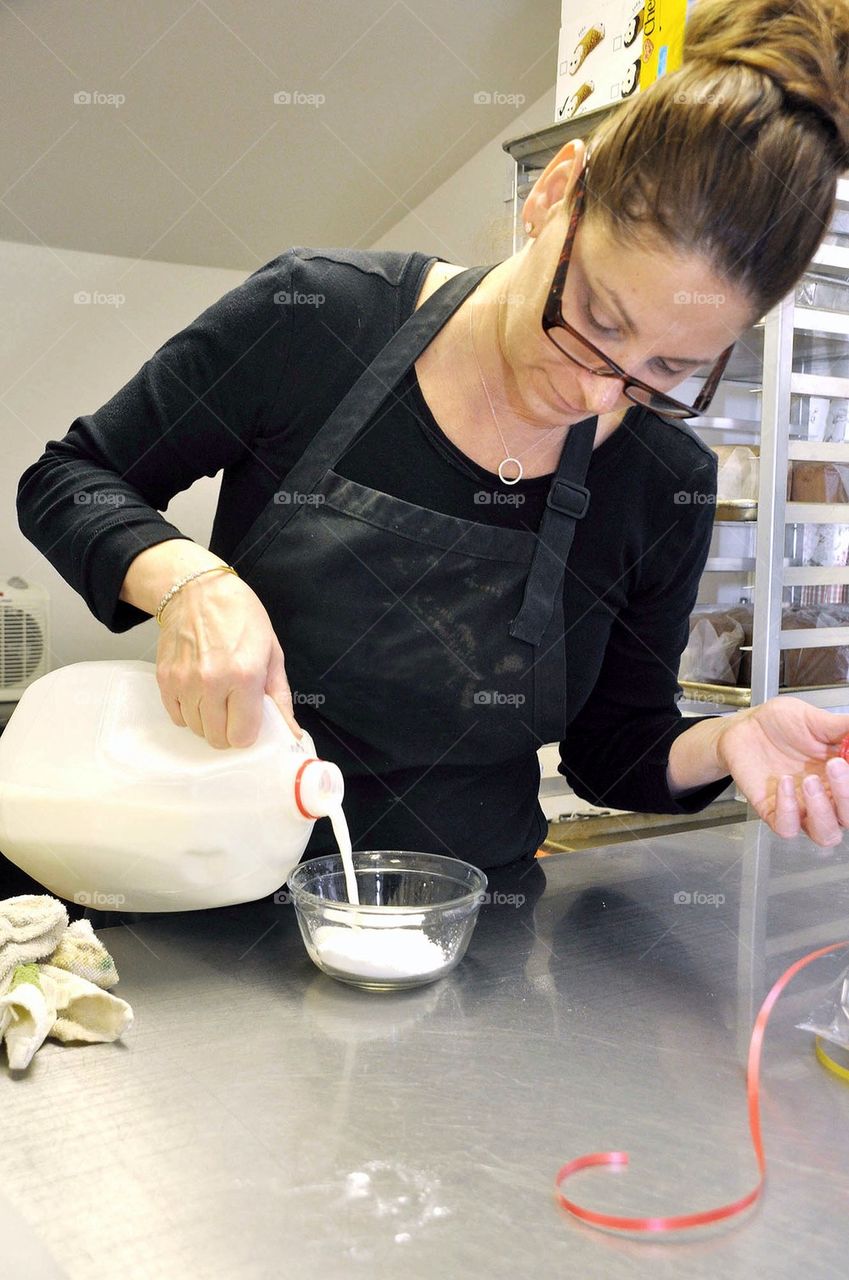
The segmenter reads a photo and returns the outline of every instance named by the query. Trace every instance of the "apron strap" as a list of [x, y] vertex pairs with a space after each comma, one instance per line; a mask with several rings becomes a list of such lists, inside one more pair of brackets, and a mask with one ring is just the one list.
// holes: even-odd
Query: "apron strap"
[[[253, 524], [230, 557], [233, 564], [246, 555], [253, 564], [273, 537], [301, 508], [293, 496], [299, 492], [314, 493], [327, 472], [334, 467], [427, 346], [483, 278], [499, 264], [470, 268], [453, 276], [412, 313], [362, 372], [330, 414], [306, 449], [281, 482], [274, 499]], [[586, 513], [590, 494], [583, 484], [592, 451], [597, 418], [592, 418], [570, 427], [539, 529], [521, 609], [510, 625], [510, 636], [538, 646], [553, 614], [558, 594], [562, 597], [565, 565], [573, 539], [576, 521]]]
[[[436, 335], [486, 274], [494, 269], [495, 264], [468, 269], [452, 277], [411, 314], [359, 376], [313, 438], [308, 448], [280, 485], [279, 492], [314, 492], [327, 471], [335, 465], [372, 418], [374, 414]], [[296, 513], [297, 503], [276, 497], [278, 505], [278, 527], [284, 524]]]
[[553, 615], [556, 602], [562, 596], [566, 562], [572, 545], [577, 520], [583, 518], [589, 506], [590, 494], [584, 483], [592, 452], [598, 417], [592, 417], [574, 425], [569, 429], [557, 471], [547, 497], [547, 503], [537, 534], [538, 540], [527, 579], [521, 609], [510, 624], [509, 633], [513, 638], [539, 645]]

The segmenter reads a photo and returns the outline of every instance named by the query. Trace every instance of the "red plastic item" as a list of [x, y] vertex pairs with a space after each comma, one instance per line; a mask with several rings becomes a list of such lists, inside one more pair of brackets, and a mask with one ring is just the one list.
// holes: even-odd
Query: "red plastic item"
[[840, 756], [849, 763], [849, 733], [842, 740], [840, 744], [839, 751]]
[[[628, 1164], [628, 1154], [623, 1152], [594, 1153], [573, 1159], [560, 1169], [555, 1179], [556, 1193], [559, 1203], [576, 1217], [590, 1225], [624, 1231], [656, 1233], [706, 1225], [737, 1215], [756, 1201], [761, 1194], [765, 1180], [766, 1165], [760, 1129], [759, 1072], [762, 1043], [770, 1013], [780, 994], [796, 973], [822, 955], [849, 946], [849, 940], [816, 950], [790, 966], [776, 982], [763, 1002], [753, 1029], [748, 1055], [747, 1084], [749, 1123], [760, 1176], [757, 1184], [751, 1192], [734, 1202], [706, 1211], [671, 1217], [625, 1217], [593, 1211], [565, 1197], [560, 1189], [566, 1178], [583, 1169], [599, 1165], [624, 1166]], [[841, 751], [849, 742], [848, 734], [841, 746]]]
[[310, 812], [304, 805], [302, 801], [301, 788], [302, 777], [305, 771], [308, 766], [318, 762], [317, 758], [311, 757], [305, 760], [299, 768], [296, 775], [294, 785], [294, 797], [297, 808], [303, 817], [310, 820], [316, 820], [318, 816]]

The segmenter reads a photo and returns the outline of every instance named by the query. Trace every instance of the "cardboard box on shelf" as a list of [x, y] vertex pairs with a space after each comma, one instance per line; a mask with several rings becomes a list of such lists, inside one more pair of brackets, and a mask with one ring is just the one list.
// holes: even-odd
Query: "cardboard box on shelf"
[[559, 123], [618, 102], [647, 87], [662, 75], [681, 66], [688, 0], [597, 0], [592, 6], [574, 3], [564, 3], [558, 50], [558, 70], [555, 99], [555, 121]]
[[790, 489], [789, 498], [793, 501], [812, 503], [849, 503], [849, 465], [825, 462], [793, 460], [790, 464]]

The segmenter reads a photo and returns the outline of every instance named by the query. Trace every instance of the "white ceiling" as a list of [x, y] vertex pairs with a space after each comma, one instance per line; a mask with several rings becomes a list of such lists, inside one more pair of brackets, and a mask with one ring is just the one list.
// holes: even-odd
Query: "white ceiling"
[[[0, 42], [5, 56], [0, 88], [0, 239], [142, 258], [250, 270], [293, 244], [368, 247], [555, 83], [560, 0], [361, 0], [345, 5], [316, 0], [311, 5], [265, 0], [0, 0]], [[73, 102], [77, 92], [125, 96], [123, 104]], [[324, 97], [322, 101], [273, 102], [278, 92]], [[476, 104], [480, 92], [503, 100]]]

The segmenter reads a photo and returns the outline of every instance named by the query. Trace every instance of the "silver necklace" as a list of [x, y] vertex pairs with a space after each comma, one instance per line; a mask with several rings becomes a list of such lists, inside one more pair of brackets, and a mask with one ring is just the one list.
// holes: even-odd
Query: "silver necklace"
[[[499, 424], [477, 355], [475, 347], [472, 323], [474, 304], [470, 302], [469, 307], [469, 329], [472, 350], [481, 383], [487, 399], [495, 426], [505, 452], [505, 458], [498, 464], [497, 472], [500, 480], [506, 485], [513, 485], [517, 483], [523, 478], [524, 470], [520, 458], [510, 453]], [[526, 455], [538, 447], [554, 434], [564, 428], [558, 426], [549, 431], [538, 441], [522, 452]], [[516, 469], [516, 475], [505, 475], [505, 469], [510, 466]]]

